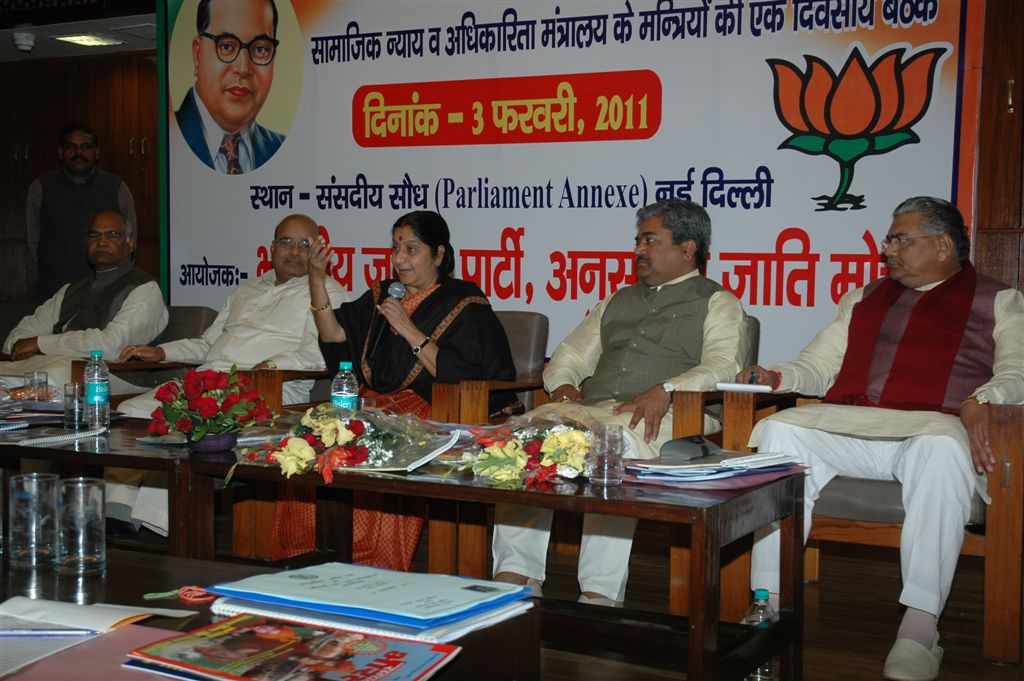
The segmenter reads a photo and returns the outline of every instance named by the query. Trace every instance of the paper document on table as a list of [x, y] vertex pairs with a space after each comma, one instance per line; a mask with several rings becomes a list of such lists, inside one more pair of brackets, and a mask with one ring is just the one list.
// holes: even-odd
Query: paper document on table
[[471, 617], [427, 629], [370, 621], [338, 614], [314, 612], [304, 608], [263, 603], [237, 598], [223, 597], [218, 599], [210, 606], [214, 614], [229, 616], [246, 613], [278, 618], [319, 626], [334, 627], [362, 633], [409, 638], [421, 641], [444, 643], [453, 641], [467, 634], [499, 623], [523, 613], [533, 607], [533, 602], [529, 600], [515, 601]]
[[[0, 678], [31, 663], [49, 656], [61, 650], [77, 645], [98, 635], [92, 635], [71, 637], [61, 636], [25, 636], [7, 637], [0, 635]], [[39, 625], [33, 622], [3, 615], [0, 619], [0, 625], [6, 629], [26, 629]]]
[[[107, 631], [121, 625], [140, 620], [153, 615], [172, 617], [184, 617], [194, 615], [196, 611], [190, 610], [126, 606], [100, 603], [87, 605], [15, 596], [0, 604], [0, 629], [25, 628], [78, 628], [99, 631]], [[16, 625], [11, 625], [15, 621], [21, 622]]]
[[422, 629], [460, 620], [513, 601], [529, 598], [532, 592], [523, 586], [437, 574], [408, 573], [340, 563], [327, 563], [300, 569], [260, 575], [209, 587], [209, 591], [220, 595], [343, 615], [416, 627]]
[[[182, 617], [194, 615], [196, 611], [159, 608], [145, 608], [105, 604], [84, 605], [16, 596], [0, 604], [0, 675], [7, 674], [29, 663], [92, 638], [88, 635], [71, 637], [52, 635], [55, 630], [72, 628], [102, 632], [154, 615], [173, 617]], [[23, 630], [40, 630], [40, 636], [24, 635]], [[5, 631], [19, 630], [19, 635], [3, 635]]]
[[723, 450], [716, 455], [680, 462], [663, 457], [652, 459], [637, 459], [625, 461], [625, 467], [645, 471], [656, 471], [664, 474], [677, 473], [681, 475], [720, 473], [724, 470], [737, 469], [750, 469], [799, 463], [799, 459], [793, 455], [781, 452], [762, 452], [748, 455], [740, 452]]

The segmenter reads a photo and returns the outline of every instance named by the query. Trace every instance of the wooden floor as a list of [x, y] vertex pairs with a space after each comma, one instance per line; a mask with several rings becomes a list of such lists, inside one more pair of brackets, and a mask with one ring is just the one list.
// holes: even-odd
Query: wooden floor
[[[884, 659], [893, 641], [901, 615], [897, 601], [900, 588], [898, 551], [837, 544], [823, 544], [820, 583], [805, 585], [805, 633], [804, 678], [810, 681], [844, 681], [880, 679]], [[940, 624], [941, 645], [946, 649], [940, 678], [944, 681], [1023, 681], [1024, 668], [985, 662], [981, 656], [981, 562], [976, 558], [962, 558], [946, 610]], [[545, 647], [542, 657], [545, 681], [624, 679], [643, 681], [684, 678], [684, 674], [633, 664], [614, 657], [608, 659]], [[627, 596], [627, 607], [665, 611], [667, 575], [661, 531], [641, 524], [633, 557]], [[545, 586], [545, 597], [578, 598], [574, 558], [555, 556]]]

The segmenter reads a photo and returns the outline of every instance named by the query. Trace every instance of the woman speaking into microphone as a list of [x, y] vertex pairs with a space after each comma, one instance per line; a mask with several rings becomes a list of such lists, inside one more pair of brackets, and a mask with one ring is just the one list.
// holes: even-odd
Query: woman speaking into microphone
[[[485, 295], [475, 284], [451, 277], [455, 261], [448, 225], [437, 212], [416, 210], [399, 218], [391, 228], [392, 267], [398, 278], [378, 282], [359, 298], [332, 311], [325, 287], [328, 248], [321, 236], [311, 245], [308, 262], [311, 306], [319, 334], [321, 350], [328, 368], [336, 369], [340, 360], [351, 360], [363, 396], [392, 399], [397, 411], [429, 419], [431, 394], [433, 382], [456, 383], [465, 379], [514, 379], [515, 372], [505, 332]], [[363, 535], [359, 510], [368, 495], [357, 495], [352, 560], [394, 569], [409, 569], [422, 522], [420, 514], [411, 546], [398, 546], [400, 555], [388, 555], [388, 538]], [[515, 399], [514, 394], [498, 394], [490, 406], [491, 413], [507, 408]], [[380, 517], [370, 534], [383, 534]], [[377, 544], [368, 552], [366, 544]]]

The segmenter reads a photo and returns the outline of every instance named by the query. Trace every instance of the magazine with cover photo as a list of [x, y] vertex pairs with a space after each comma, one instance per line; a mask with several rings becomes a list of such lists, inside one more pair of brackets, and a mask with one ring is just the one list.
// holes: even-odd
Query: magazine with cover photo
[[461, 650], [458, 646], [403, 639], [322, 627], [256, 615], [239, 615], [199, 629], [138, 648], [130, 652], [125, 666], [179, 678], [248, 681], [349, 681], [353, 679], [372, 679], [376, 681], [422, 681], [429, 678]]

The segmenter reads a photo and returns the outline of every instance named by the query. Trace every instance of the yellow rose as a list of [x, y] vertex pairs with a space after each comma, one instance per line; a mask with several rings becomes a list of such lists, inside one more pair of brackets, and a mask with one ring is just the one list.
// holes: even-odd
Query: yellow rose
[[337, 445], [345, 445], [354, 439], [355, 435], [343, 425], [342, 421], [338, 419], [323, 422], [318, 433], [325, 446], [329, 447]]
[[315, 430], [317, 425], [312, 415], [315, 408], [309, 408], [304, 414], [301, 419], [301, 424], [306, 427]]
[[307, 466], [316, 456], [315, 450], [303, 438], [293, 437], [288, 439], [283, 449], [274, 455], [278, 462], [284, 475], [290, 478], [293, 474], [304, 472]]
[[497, 481], [505, 481], [518, 480], [521, 472], [526, 464], [528, 457], [522, 447], [522, 443], [517, 440], [511, 440], [502, 445], [492, 445], [485, 448], [478, 459], [474, 469], [475, 474], [490, 477]]

